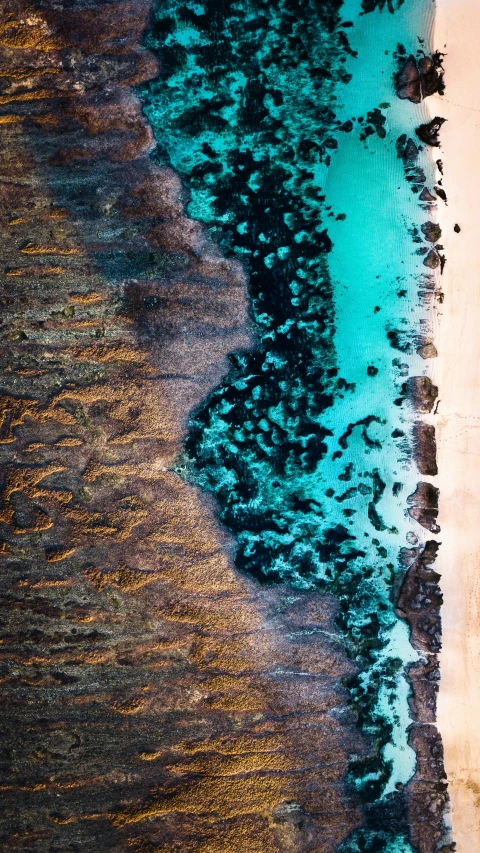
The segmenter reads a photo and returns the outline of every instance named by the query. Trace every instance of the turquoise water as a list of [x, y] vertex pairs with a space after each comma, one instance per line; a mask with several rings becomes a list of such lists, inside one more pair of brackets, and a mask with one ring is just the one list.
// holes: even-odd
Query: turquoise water
[[[405, 512], [405, 497], [413, 492], [419, 478], [401, 435], [395, 439], [395, 431], [409, 435], [410, 410], [393, 404], [407, 375], [416, 376], [425, 372], [425, 361], [415, 353], [395, 352], [384, 334], [389, 329], [419, 329], [419, 322], [426, 314], [419, 308], [418, 284], [426, 269], [408, 232], [425, 221], [425, 215], [403, 173], [403, 164], [396, 151], [396, 140], [404, 133], [415, 139], [415, 128], [427, 119], [425, 107], [397, 99], [392, 91], [392, 57], [399, 42], [413, 52], [419, 35], [428, 42], [433, 21], [433, 6], [423, 0], [408, 0], [395, 15], [377, 12], [359, 17], [359, 0], [345, 0], [342, 14], [355, 23], [349, 39], [359, 58], [346, 63], [353, 76], [351, 84], [337, 92], [337, 117], [365, 116], [372, 106], [383, 104], [386, 138], [373, 134], [362, 144], [357, 133], [345, 137], [327, 173], [326, 202], [335, 211], [347, 214], [344, 221], [332, 217], [329, 230], [334, 246], [328, 262], [334, 285], [336, 357], [341, 374], [356, 385], [355, 393], [338, 399], [323, 418], [337, 438], [346, 422], [356, 422], [374, 414], [384, 422], [372, 424], [368, 434], [380, 442], [381, 450], [362, 447], [361, 437], [337, 463], [322, 466], [322, 481], [333, 483], [345, 461], [357, 470], [374, 463], [386, 488], [376, 508], [386, 527], [381, 539], [388, 561], [395, 562], [399, 545], [406, 545], [406, 536], [415, 526]], [[383, 749], [384, 758], [392, 761], [392, 771], [383, 793], [394, 791], [398, 783], [405, 784], [414, 773], [415, 757], [407, 743], [408, 709], [408, 686], [403, 676], [398, 677], [395, 694], [382, 689], [379, 700], [386, 714], [390, 703], [394, 725], [390, 742]], [[391, 620], [390, 641], [379, 659], [398, 657], [405, 663], [416, 659], [404, 622]], [[420, 153], [420, 163], [432, 186], [432, 164], [427, 152]], [[358, 507], [364, 532], [370, 530], [365, 505]], [[373, 377], [366, 373], [369, 365], [379, 370]], [[366, 546], [369, 561], [373, 563], [376, 555]], [[423, 539], [421, 528], [414, 532]], [[374, 677], [374, 667], [368, 677]]]
[[[409, 689], [404, 668], [416, 659], [405, 624], [394, 615], [395, 596], [403, 573], [397, 555], [416, 525], [405, 514], [406, 500], [419, 478], [411, 459], [410, 432], [412, 415], [401, 394], [402, 382], [426, 369], [411, 340], [423, 315], [416, 294], [424, 268], [416, 232], [425, 218], [397, 152], [399, 136], [413, 136], [424, 109], [396, 99], [392, 82], [399, 42], [415, 54], [419, 34], [428, 41], [433, 7], [429, 0], [409, 0], [396, 4], [368, 0], [291, 0], [226, 2], [168, 0], [160, 5], [148, 41], [164, 63], [161, 77], [142, 91], [146, 113], [159, 141], [159, 157], [172, 163], [190, 193], [189, 215], [203, 222], [210, 238], [246, 264], [257, 342], [255, 351], [232, 355], [229, 375], [192, 418], [183, 461], [195, 482], [216, 496], [222, 520], [237, 538], [237, 566], [265, 582], [291, 582], [295, 587], [329, 590], [341, 603], [338, 620], [360, 671], [349, 683], [351, 705], [372, 746], [368, 759], [352, 759], [348, 781], [365, 803], [385, 804], [384, 817], [345, 843], [344, 850], [409, 851], [406, 826], [385, 817], [415, 770], [415, 757], [407, 742]], [[432, 166], [424, 151], [418, 158], [431, 187]]]

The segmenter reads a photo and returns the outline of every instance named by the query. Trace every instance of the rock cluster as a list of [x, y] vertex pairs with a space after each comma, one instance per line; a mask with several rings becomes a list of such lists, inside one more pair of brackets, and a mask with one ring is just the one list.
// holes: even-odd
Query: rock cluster
[[428, 376], [418, 376], [416, 377], [409, 377], [406, 382], [402, 384], [402, 394], [411, 404], [415, 412], [425, 414], [430, 413], [433, 409], [436, 400], [438, 395], [438, 388], [433, 384]]
[[415, 492], [408, 496], [407, 503], [409, 507], [408, 512], [410, 516], [426, 529], [435, 534], [440, 533], [440, 528], [437, 523], [439, 489], [427, 482], [418, 482]]
[[[435, 726], [437, 697], [440, 675], [438, 656], [441, 646], [441, 626], [440, 611], [442, 597], [439, 585], [440, 576], [432, 567], [437, 555], [439, 544], [431, 539], [424, 547], [402, 551], [402, 558], [407, 570], [398, 601], [397, 611], [410, 625], [412, 643], [424, 656], [424, 660], [410, 667], [409, 676], [413, 694], [410, 704], [414, 722], [410, 730], [409, 741], [417, 756], [416, 774], [406, 788], [410, 819], [410, 839], [414, 849], [421, 853], [430, 853], [440, 849], [446, 853], [454, 850], [444, 818], [448, 803], [448, 793], [441, 738]], [[420, 484], [415, 493], [431, 501], [432, 495], [427, 493], [426, 484]]]
[[441, 57], [438, 53], [432, 57], [423, 56], [418, 60], [411, 54], [400, 69], [396, 78], [396, 89], [398, 97], [402, 99], [407, 99], [415, 103], [419, 103], [425, 98], [439, 92], [443, 93], [443, 76], [441, 64]]
[[[442, 599], [439, 584], [440, 577], [432, 567], [440, 544], [431, 539], [424, 546], [402, 550], [400, 557], [407, 572], [398, 599], [397, 613], [410, 625], [412, 643], [423, 655], [423, 659], [409, 669], [409, 678], [413, 695], [410, 701], [413, 723], [409, 735], [409, 741], [417, 756], [416, 774], [406, 788], [411, 845], [419, 853], [448, 852], [455, 850], [444, 820], [448, 804], [447, 782], [443, 761], [443, 748], [440, 735], [436, 727], [436, 700], [440, 675], [438, 657], [441, 646], [441, 627], [440, 610]], [[425, 97], [444, 90], [440, 53], [430, 57], [424, 56], [418, 61], [411, 55], [404, 61], [396, 77], [397, 96], [419, 104]], [[408, 515], [431, 533], [437, 534], [441, 531], [437, 523], [439, 490], [429, 482], [421, 481], [407, 499]], [[418, 419], [413, 426], [413, 447], [416, 464], [422, 475], [433, 476], [437, 474], [435, 426]], [[403, 135], [397, 142], [397, 155], [403, 159], [406, 177], [412, 184], [425, 210], [430, 210], [437, 199], [421, 179], [416, 164], [418, 149], [414, 141]], [[438, 389], [427, 376], [409, 377], [403, 385], [398, 405], [406, 398], [419, 416], [431, 413], [438, 395]], [[442, 232], [437, 223], [429, 220], [422, 224], [421, 231], [426, 242], [417, 252], [424, 257], [423, 264], [430, 270], [443, 269], [445, 258], [441, 253], [443, 247], [438, 243]], [[439, 133], [445, 119], [437, 117], [416, 129], [416, 136], [426, 145], [436, 147], [440, 144]], [[425, 359], [436, 357], [437, 353], [434, 343], [422, 338], [416, 351]], [[435, 277], [425, 274], [422, 291], [426, 294], [435, 290]], [[435, 186], [435, 194], [446, 202], [446, 195], [441, 186]], [[442, 171], [441, 161], [437, 161], [438, 168]]]
[[437, 116], [427, 123], [420, 125], [416, 130], [416, 134], [423, 143], [433, 147], [439, 147], [440, 143], [439, 137], [439, 133], [446, 119]]

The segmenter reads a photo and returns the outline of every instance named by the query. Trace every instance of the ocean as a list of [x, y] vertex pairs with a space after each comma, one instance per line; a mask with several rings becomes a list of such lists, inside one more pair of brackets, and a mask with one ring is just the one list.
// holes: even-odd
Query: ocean
[[[414, 457], [411, 428], [416, 416], [408, 396], [408, 378], [424, 375], [429, 361], [417, 353], [428, 339], [430, 270], [424, 265], [428, 245], [420, 228], [429, 216], [419, 198], [422, 187], [433, 188], [434, 160], [415, 135], [416, 126], [428, 120], [425, 106], [397, 98], [393, 75], [408, 55], [431, 50], [434, 4], [429, 0], [407, 0], [399, 4], [353, 0], [289, 0], [226, 2], [165, 0], [158, 7], [147, 42], [163, 63], [160, 77], [141, 90], [144, 109], [158, 141], [157, 158], [170, 164], [183, 180], [188, 215], [203, 223], [206, 240], [243, 263], [248, 277], [255, 345], [249, 352], [231, 353], [229, 375], [192, 416], [180, 469], [216, 498], [220, 518], [237, 539], [236, 566], [264, 583], [289, 583], [294, 588], [330, 591], [339, 601], [338, 621], [360, 671], [348, 684], [351, 706], [372, 747], [367, 758], [352, 756], [348, 783], [363, 802], [375, 803], [395, 798], [415, 772], [415, 754], [407, 743], [410, 724], [408, 666], [417, 660], [406, 624], [394, 610], [405, 569], [400, 550], [423, 543], [426, 531], [407, 513], [407, 501], [420, 479]], [[376, 848], [358, 836], [345, 840], [344, 851], [375, 849], [397, 853], [411, 851], [405, 834], [386, 827]], [[416, 140], [415, 162], [408, 160], [408, 139]]]

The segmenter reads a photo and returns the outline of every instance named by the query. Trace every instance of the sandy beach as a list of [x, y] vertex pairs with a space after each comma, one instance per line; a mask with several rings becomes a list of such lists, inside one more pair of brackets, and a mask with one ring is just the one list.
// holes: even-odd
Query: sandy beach
[[[439, 387], [440, 400], [436, 422], [439, 470], [441, 539], [442, 544], [436, 566], [442, 575], [443, 607], [443, 650], [441, 656], [441, 682], [438, 712], [438, 724], [443, 738], [452, 809], [453, 834], [459, 853], [472, 853], [480, 848], [480, 565], [480, 235], [479, 231], [480, 167], [480, 75], [478, 63], [478, 46], [480, 42], [480, 5], [477, 0], [436, 0], [435, 48], [446, 52], [446, 94], [429, 100], [432, 116], [439, 115], [448, 120], [442, 130], [440, 155], [444, 164], [444, 184], [448, 199], [448, 207], [440, 201], [438, 215], [443, 231], [442, 241], [448, 260], [441, 283], [445, 294], [444, 304], [438, 306], [437, 325], [438, 356], [433, 365], [433, 376]], [[457, 223], [461, 232], [453, 230]]]

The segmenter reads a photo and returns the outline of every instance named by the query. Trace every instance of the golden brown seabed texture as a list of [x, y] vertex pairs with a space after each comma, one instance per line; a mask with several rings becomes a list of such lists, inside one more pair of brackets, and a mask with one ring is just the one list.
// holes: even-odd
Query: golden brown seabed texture
[[[7, 851], [133, 851], [137, 853], [269, 853], [275, 851], [332, 851], [366, 816], [348, 797], [344, 783], [349, 756], [366, 752], [349, 711], [342, 678], [354, 672], [335, 624], [336, 604], [329, 595], [297, 592], [283, 586], [264, 588], [234, 570], [231, 543], [204, 497], [169, 470], [181, 449], [188, 415], [226, 372], [226, 353], [250, 345], [244, 272], [205, 242], [199, 225], [186, 218], [176, 174], [151, 163], [153, 140], [132, 88], [158, 73], [154, 58], [140, 46], [150, 10], [150, 0], [2, 3], [0, 126], [3, 153], [1, 170], [2, 292], [1, 416], [2, 662], [1, 844]], [[437, 761], [428, 741], [408, 798], [413, 838], [436, 839], [438, 819], [434, 806]]]

